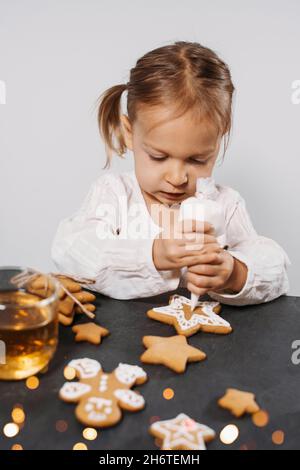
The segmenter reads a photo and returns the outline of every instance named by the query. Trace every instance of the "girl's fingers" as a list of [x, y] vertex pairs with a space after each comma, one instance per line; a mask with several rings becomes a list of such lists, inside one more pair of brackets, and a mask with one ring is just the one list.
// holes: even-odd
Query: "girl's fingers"
[[218, 274], [219, 268], [214, 264], [196, 264], [198, 265], [190, 266], [188, 269], [189, 273], [206, 276], [215, 276]]
[[211, 235], [207, 234], [191, 232], [189, 232], [185, 234], [182, 234], [182, 238], [180, 242], [180, 246], [186, 246], [188, 250], [191, 250], [190, 246], [198, 245], [196, 249], [201, 249], [204, 245], [208, 245], [214, 243], [214, 244], [218, 243], [215, 237]]
[[202, 245], [199, 245], [190, 243], [190, 244], [184, 246], [179, 248], [179, 257], [188, 257], [192, 256], [195, 257], [195, 256], [199, 258], [201, 256], [208, 255], [212, 253], [216, 253], [218, 254], [222, 252], [222, 249], [218, 243], [214, 243]]
[[217, 265], [222, 264], [223, 260], [219, 252], [213, 251], [213, 252], [202, 254], [197, 253], [193, 254], [187, 254], [186, 252], [186, 256], [182, 257], [181, 260], [181, 266], [186, 266], [190, 268], [192, 266], [204, 264], [210, 264]]
[[202, 276], [189, 272], [186, 274], [187, 286], [189, 282], [191, 284], [197, 289], [201, 289], [212, 290], [215, 286], [215, 282], [214, 277], [210, 277]]
[[205, 295], [209, 289], [201, 288], [196, 287], [193, 283], [189, 282], [187, 282], [187, 288], [190, 292], [195, 294], [199, 296]]

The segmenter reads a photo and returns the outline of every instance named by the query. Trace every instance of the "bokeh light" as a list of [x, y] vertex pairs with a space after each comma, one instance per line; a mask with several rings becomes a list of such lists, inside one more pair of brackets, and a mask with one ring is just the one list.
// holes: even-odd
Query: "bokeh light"
[[25, 420], [25, 414], [23, 409], [18, 406], [17, 406], [13, 408], [11, 415], [14, 422], [14, 423], [18, 424], [22, 424]]
[[64, 375], [65, 379], [69, 380], [73, 380], [76, 376], [76, 371], [73, 367], [67, 366], [64, 369]]
[[231, 444], [238, 438], [239, 434], [239, 430], [237, 426], [233, 424], [228, 424], [230, 425], [225, 426], [220, 433], [220, 438], [221, 442], [227, 445]]
[[95, 440], [97, 437], [97, 433], [96, 429], [92, 428], [85, 428], [82, 433], [84, 438], [88, 440]]
[[88, 449], [86, 444], [81, 442], [79, 442], [75, 444], [74, 443], [73, 450], [86, 450]]
[[23, 450], [23, 448], [21, 444], [13, 444], [11, 448], [11, 450], [19, 451]]
[[9, 438], [13, 437], [17, 435], [19, 431], [19, 426], [15, 423], [8, 423], [4, 426], [3, 431], [4, 435]]
[[285, 436], [283, 431], [281, 430], [276, 430], [278, 431], [274, 431], [272, 435], [272, 442], [277, 445], [282, 445], [284, 442]]
[[58, 432], [64, 432], [68, 429], [68, 425], [66, 421], [64, 420], [59, 420], [57, 421], [56, 422], [55, 427]]
[[164, 389], [163, 393], [163, 397], [167, 400], [169, 400], [173, 398], [174, 397], [174, 393], [173, 389], [169, 388], [165, 388], [167, 389]]
[[254, 424], [258, 427], [263, 427], [267, 425], [269, 421], [269, 414], [264, 410], [259, 410], [259, 411], [253, 414], [252, 416], [252, 420]]
[[39, 381], [38, 377], [34, 376], [30, 376], [32, 377], [27, 378], [26, 383], [27, 388], [31, 390], [34, 390], [38, 388], [39, 386]]

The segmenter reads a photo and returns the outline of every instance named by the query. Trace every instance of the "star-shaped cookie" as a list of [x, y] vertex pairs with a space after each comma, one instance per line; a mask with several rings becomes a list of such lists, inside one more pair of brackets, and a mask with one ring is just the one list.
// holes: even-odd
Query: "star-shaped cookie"
[[148, 317], [174, 326], [178, 334], [189, 336], [199, 331], [199, 330], [212, 333], [227, 334], [232, 331], [230, 324], [217, 314], [221, 311], [221, 306], [219, 302], [205, 301], [198, 301], [197, 305], [193, 312], [191, 312], [191, 300], [186, 297], [175, 294], [170, 297], [169, 305], [155, 308], [147, 311]]
[[79, 324], [72, 327], [72, 330], [75, 334], [76, 332], [75, 341], [79, 342], [82, 341], [87, 341], [93, 344], [98, 345], [101, 343], [101, 339], [109, 334], [108, 330], [92, 322], [87, 323]]
[[239, 417], [246, 413], [252, 414], [257, 412], [260, 409], [258, 405], [255, 400], [255, 396], [253, 393], [237, 390], [238, 389], [228, 388], [224, 396], [218, 400], [218, 404], [223, 408], [230, 410], [235, 417]]
[[148, 348], [142, 355], [140, 359], [143, 363], [152, 364], [159, 364], [164, 365], [178, 373], [183, 373], [186, 368], [187, 362], [193, 362], [200, 361], [206, 358], [206, 354], [199, 349], [196, 348], [189, 345], [185, 336], [180, 335], [170, 337], [148, 336], [143, 336], [143, 343], [146, 348]]
[[207, 426], [199, 423], [195, 421], [185, 414], [181, 413], [173, 419], [158, 421], [152, 424], [149, 429], [149, 432], [161, 442], [161, 450], [206, 450], [205, 442], [209, 442], [215, 438], [215, 432]]

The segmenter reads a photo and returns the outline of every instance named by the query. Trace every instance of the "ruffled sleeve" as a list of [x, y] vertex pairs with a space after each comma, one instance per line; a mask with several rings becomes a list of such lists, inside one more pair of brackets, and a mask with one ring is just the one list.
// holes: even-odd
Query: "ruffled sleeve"
[[287, 274], [287, 268], [291, 263], [287, 254], [283, 248], [275, 241], [264, 236], [258, 235], [253, 226], [249, 215], [247, 211], [244, 199], [239, 195], [226, 223], [226, 229], [227, 243], [229, 247], [228, 251], [247, 266], [248, 270], [247, 278], [244, 286], [242, 290], [235, 294], [226, 293], [225, 291], [209, 291], [208, 293], [211, 298], [222, 303], [232, 305], [243, 305], [265, 303], [289, 292], [289, 282]]

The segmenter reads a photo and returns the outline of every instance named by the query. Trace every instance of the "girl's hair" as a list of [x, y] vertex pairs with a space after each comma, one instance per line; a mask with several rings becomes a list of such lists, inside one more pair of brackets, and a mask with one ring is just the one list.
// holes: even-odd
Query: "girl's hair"
[[127, 151], [122, 129], [120, 117], [121, 113], [121, 94], [127, 89], [127, 113], [131, 124], [135, 121], [139, 107], [145, 105], [151, 107], [166, 106], [174, 108], [174, 118], [180, 116], [190, 109], [199, 118], [207, 118], [216, 125], [222, 136], [227, 135], [227, 142], [224, 141], [224, 157], [228, 144], [231, 129], [232, 115], [232, 96], [235, 89], [231, 79], [231, 75], [228, 67], [217, 55], [214, 51], [196, 42], [177, 41], [173, 44], [157, 48], [147, 53], [138, 60], [135, 67], [130, 70], [130, 78], [128, 83], [112, 86], [101, 95], [99, 100], [98, 119], [99, 130], [104, 142], [107, 156], [107, 160], [104, 168], [109, 167], [113, 151], [121, 157]]

